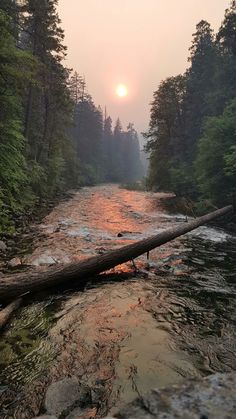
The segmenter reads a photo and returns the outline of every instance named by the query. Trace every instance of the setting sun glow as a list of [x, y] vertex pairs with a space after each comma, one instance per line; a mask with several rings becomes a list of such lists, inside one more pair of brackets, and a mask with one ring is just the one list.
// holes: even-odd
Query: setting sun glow
[[123, 84], [119, 84], [116, 89], [116, 92], [119, 97], [126, 97], [128, 95], [128, 91], [127, 87]]

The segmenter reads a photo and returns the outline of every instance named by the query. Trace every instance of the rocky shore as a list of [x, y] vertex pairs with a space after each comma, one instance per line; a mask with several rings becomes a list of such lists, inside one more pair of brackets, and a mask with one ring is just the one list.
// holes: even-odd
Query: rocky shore
[[[225, 418], [230, 419], [236, 418], [236, 394], [235, 390], [236, 380], [236, 373], [230, 373], [228, 374], [215, 374], [203, 379], [189, 379], [180, 384], [161, 389], [154, 389], [146, 395], [138, 398], [133, 402], [126, 406], [113, 417], [109, 416], [105, 419], [196, 419], [221, 419]], [[47, 391], [44, 404], [44, 415], [37, 418], [40, 419], [90, 419], [97, 417], [101, 417], [99, 414], [99, 394], [96, 389], [91, 389], [87, 386], [80, 383], [73, 377], [52, 384]]]
[[25, 255], [30, 254], [35, 245], [37, 239], [38, 241], [40, 234], [38, 226], [46, 215], [50, 213], [57, 204], [64, 201], [68, 201], [74, 195], [74, 191], [69, 191], [57, 196], [52, 200], [44, 201], [40, 204], [37, 204], [32, 210], [20, 215], [16, 216], [14, 228], [9, 231], [7, 231], [0, 233], [0, 273], [3, 272], [3, 273], [11, 271], [18, 271], [27, 267], [25, 264]]
[[123, 419], [202, 419], [221, 419], [225, 418], [230, 419], [236, 418], [236, 394], [235, 390], [236, 376], [234, 372], [229, 374], [215, 374], [201, 380], [186, 380], [182, 385], [175, 385], [162, 389], [154, 389], [143, 398], [139, 398], [129, 405], [124, 407], [116, 416], [116, 418]]

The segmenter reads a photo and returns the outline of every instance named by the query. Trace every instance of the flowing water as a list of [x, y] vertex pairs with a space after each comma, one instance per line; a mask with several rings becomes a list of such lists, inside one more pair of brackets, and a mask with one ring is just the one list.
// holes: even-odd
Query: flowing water
[[[49, 294], [39, 294], [19, 311], [0, 340], [0, 417], [31, 418], [38, 414], [41, 408], [45, 392], [50, 383], [69, 376], [74, 376], [91, 387], [96, 394], [100, 405], [96, 417], [102, 417], [108, 412], [113, 413], [122, 405], [152, 388], [180, 382], [187, 377], [197, 377], [215, 373], [236, 370], [235, 349], [235, 320], [236, 237], [221, 228], [205, 226], [152, 251], [148, 261], [146, 254], [135, 261], [138, 272], [134, 273], [134, 265], [130, 263], [117, 267], [98, 280], [88, 279], [87, 286], [54, 290]], [[185, 221], [185, 215], [171, 214], [164, 207], [168, 195], [126, 191], [112, 184], [79, 190], [68, 202], [61, 203], [47, 216], [39, 227], [41, 233], [32, 254], [26, 256], [23, 262], [44, 270], [48, 265], [80, 260], [92, 255], [96, 255], [157, 233]]]

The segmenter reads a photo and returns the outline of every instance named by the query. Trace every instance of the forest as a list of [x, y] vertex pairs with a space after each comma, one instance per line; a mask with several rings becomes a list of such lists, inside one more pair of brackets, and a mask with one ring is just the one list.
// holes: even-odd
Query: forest
[[214, 418], [235, 418], [236, 394], [236, 327], [236, 216], [236, 0], [123, 0], [0, 0], [0, 419], [47, 419]]
[[40, 0], [1, 0], [0, 5], [0, 215], [0, 231], [14, 231], [14, 221], [24, 213], [31, 212], [35, 206], [56, 196], [69, 189], [101, 182], [131, 182], [139, 179], [142, 169], [140, 160], [138, 134], [131, 122], [125, 131], [118, 118], [113, 129], [112, 121], [107, 112], [96, 106], [87, 89], [85, 79], [76, 72], [65, 67], [66, 48], [64, 44], [64, 33], [60, 26], [60, 19], [57, 12], [57, 0], [44, 1]]
[[151, 115], [149, 129], [145, 134], [146, 140], [146, 149], [150, 156], [150, 166], [148, 180], [148, 188], [155, 190], [173, 191], [179, 196], [186, 196], [200, 203], [221, 206], [225, 204], [235, 202], [236, 198], [236, 1], [232, 0], [230, 7], [225, 12], [225, 16], [218, 32], [214, 33], [209, 23], [203, 19], [197, 25], [189, 52], [189, 67], [184, 74], [170, 77], [162, 81], [155, 92], [151, 107]]
[[[132, 183], [141, 178], [143, 173], [138, 135], [132, 123], [124, 130], [119, 117], [114, 125], [107, 111], [96, 105], [88, 91], [85, 78], [76, 70], [65, 67], [66, 48], [64, 44], [64, 34], [57, 11], [58, 0], [41, 1], [37, 0], [1, 0], [0, 16], [0, 231], [14, 231], [14, 221], [24, 213], [31, 212], [35, 206], [53, 198], [70, 189], [102, 182]], [[189, 52], [189, 67], [184, 74], [170, 77], [160, 83], [152, 101], [149, 129], [144, 135], [146, 139], [146, 151], [149, 158], [148, 189], [175, 192], [177, 196], [186, 196], [195, 201], [219, 205], [235, 202], [236, 197], [236, 4], [234, 0], [226, 11], [219, 32], [215, 34], [209, 23], [203, 20], [197, 24]]]

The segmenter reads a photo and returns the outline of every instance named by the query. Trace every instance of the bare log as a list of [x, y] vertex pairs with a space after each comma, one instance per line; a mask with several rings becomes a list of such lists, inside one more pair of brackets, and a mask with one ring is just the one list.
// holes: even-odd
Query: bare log
[[3, 329], [14, 313], [20, 306], [22, 303], [22, 298], [19, 298], [0, 311], [0, 331]]
[[64, 265], [52, 266], [47, 271], [41, 272], [27, 272], [13, 276], [5, 276], [0, 282], [0, 300], [4, 300], [17, 297], [27, 292], [34, 292], [44, 290], [63, 283], [68, 283], [72, 280], [81, 281], [87, 280], [93, 276], [97, 275], [118, 265], [129, 261], [149, 251], [191, 231], [204, 224], [228, 213], [233, 211], [233, 206], [228, 206], [186, 223], [182, 224], [177, 227], [171, 228], [157, 235], [151, 237], [98, 256], [92, 257], [80, 262]]

